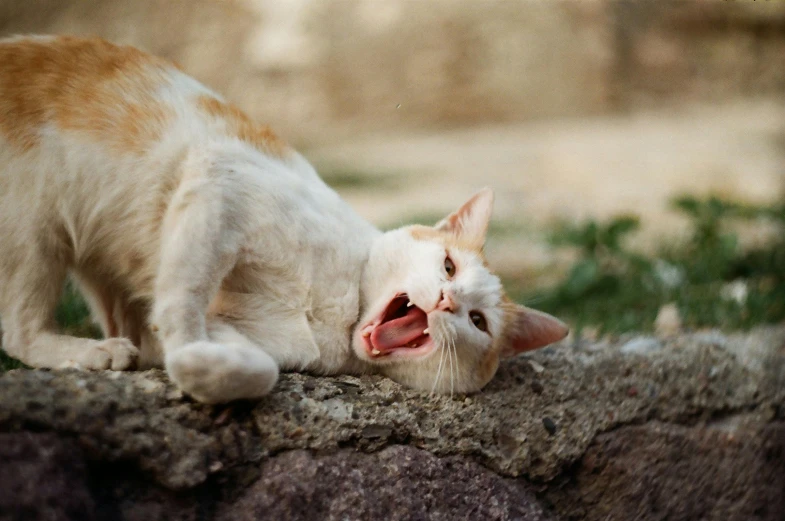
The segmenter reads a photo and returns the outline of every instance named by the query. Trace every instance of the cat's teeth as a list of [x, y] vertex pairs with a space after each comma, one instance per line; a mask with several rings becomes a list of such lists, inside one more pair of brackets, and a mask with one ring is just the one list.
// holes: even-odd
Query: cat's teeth
[[372, 325], [367, 325], [362, 331], [362, 335], [365, 337], [369, 337], [372, 333], [374, 328]]
[[424, 335], [428, 335], [429, 334], [429, 330], [430, 329], [426, 328], [424, 329], [422, 334]]
[[413, 302], [409, 301], [408, 303], [407, 301], [407, 306], [405, 307], [409, 308], [407, 307], [412, 307], [414, 305]]
[[377, 349], [373, 349], [372, 352], [373, 355], [378, 355], [382, 353]]

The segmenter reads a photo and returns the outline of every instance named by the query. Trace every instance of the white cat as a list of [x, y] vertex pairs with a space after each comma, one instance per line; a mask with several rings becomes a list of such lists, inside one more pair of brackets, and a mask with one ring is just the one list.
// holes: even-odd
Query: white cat
[[[500, 358], [562, 340], [568, 329], [554, 317], [516, 305], [506, 298], [498, 278], [489, 271], [482, 250], [492, 206], [493, 192], [484, 189], [435, 227], [413, 226], [382, 233], [355, 214], [318, 176], [311, 166], [266, 128], [254, 124], [245, 114], [169, 63], [132, 48], [115, 46], [102, 40], [67, 37], [17, 37], [0, 41], [0, 315], [4, 328], [3, 349], [33, 367], [79, 366], [86, 369], [122, 369], [163, 365], [172, 379], [197, 400], [212, 403], [263, 396], [271, 390], [280, 370], [300, 370], [323, 374], [379, 372], [408, 386], [429, 390], [467, 392], [478, 390], [494, 376]], [[68, 274], [78, 284], [106, 338], [100, 341], [57, 334], [53, 312]]]

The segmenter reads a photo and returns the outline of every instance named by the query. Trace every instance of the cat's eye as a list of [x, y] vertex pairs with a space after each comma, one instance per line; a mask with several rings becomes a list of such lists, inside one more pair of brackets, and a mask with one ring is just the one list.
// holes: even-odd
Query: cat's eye
[[487, 332], [488, 331], [486, 319], [483, 314], [477, 311], [472, 311], [469, 315], [472, 322], [476, 328], [483, 332]]
[[445, 259], [444, 264], [444, 268], [448, 278], [452, 278], [455, 274], [456, 268], [453, 262], [448, 255]]

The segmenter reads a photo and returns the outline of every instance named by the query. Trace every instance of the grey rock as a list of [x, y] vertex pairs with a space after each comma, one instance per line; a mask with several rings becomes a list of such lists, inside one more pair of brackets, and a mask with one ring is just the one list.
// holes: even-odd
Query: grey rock
[[[782, 462], [776, 438], [785, 416], [785, 328], [768, 328], [765, 333], [729, 335], [724, 345], [705, 341], [705, 335], [681, 335], [663, 341], [661, 349], [621, 355], [618, 342], [593, 352], [558, 345], [506, 361], [486, 390], [471, 396], [434, 396], [402, 388], [384, 377], [318, 377], [296, 374], [283, 375], [273, 394], [256, 403], [239, 402], [225, 406], [205, 406], [182, 396], [160, 370], [131, 373], [15, 370], [0, 376], [0, 430], [18, 441], [35, 432], [33, 446], [51, 444], [66, 458], [48, 460], [28, 447], [0, 460], [0, 478], [21, 473], [13, 461], [32, 461], [29, 481], [51, 481], [41, 493], [61, 512], [81, 512], [51, 519], [89, 519], [92, 511], [107, 519], [301, 519], [316, 506], [337, 520], [354, 510], [371, 519], [383, 508], [389, 519], [421, 519], [426, 511], [437, 518], [518, 519], [628, 519], [618, 514], [641, 498], [640, 489], [681, 491], [684, 486], [730, 506], [728, 512], [760, 512], [761, 502], [779, 482], [765, 469], [745, 497], [731, 484], [725, 489], [695, 478], [701, 472], [730, 472], [736, 465], [759, 466], [763, 461]], [[707, 500], [691, 509], [678, 510], [691, 496], [674, 494], [672, 503], [653, 502], [676, 518], [700, 512], [698, 518], [723, 519]], [[749, 441], [722, 449], [731, 456], [721, 466], [703, 453], [729, 433]], [[588, 470], [597, 454], [604, 455], [608, 471]], [[663, 461], [682, 461], [684, 472], [671, 473]], [[765, 357], [766, 364], [749, 363], [748, 354]], [[0, 496], [4, 509], [16, 503], [12, 496]], [[279, 517], [263, 515], [276, 501]], [[637, 453], [653, 464], [634, 466]], [[73, 483], [73, 494], [58, 483]], [[537, 374], [532, 365], [547, 368]]]
[[551, 520], [540, 506], [531, 486], [521, 480], [505, 479], [473, 462], [456, 457], [438, 458], [425, 451], [408, 446], [392, 446], [374, 454], [364, 454], [346, 450], [318, 458], [305, 451], [291, 451], [267, 461], [262, 467], [262, 477], [235, 501], [223, 505], [216, 515], [216, 521], [249, 521], [261, 519], [311, 520], [378, 519], [411, 520]]
[[60, 438], [52, 433], [26, 433], [0, 434], [0, 520], [51, 521], [83, 520], [90, 521], [95, 519], [95, 503], [88, 485], [87, 467], [79, 449], [73, 441]]
[[552, 489], [550, 499], [563, 518], [592, 520], [623, 519], [658, 519], [680, 521], [703, 519], [743, 521], [754, 520], [781, 521], [785, 512], [785, 421], [759, 427], [745, 428], [730, 432], [710, 426], [690, 428], [653, 422], [644, 426], [629, 426], [598, 436], [584, 455], [568, 485]]
[[625, 343], [620, 349], [621, 352], [625, 354], [647, 354], [662, 349], [663, 345], [658, 339], [651, 337], [637, 337]]

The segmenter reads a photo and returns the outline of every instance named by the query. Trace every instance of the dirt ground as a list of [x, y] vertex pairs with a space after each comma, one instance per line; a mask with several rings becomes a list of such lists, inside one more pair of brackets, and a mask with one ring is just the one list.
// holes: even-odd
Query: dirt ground
[[[544, 232], [558, 219], [606, 218], [626, 212], [640, 215], [643, 226], [635, 241], [643, 248], [684, 232], [686, 221], [669, 208], [669, 201], [678, 194], [718, 195], [749, 202], [765, 203], [774, 201], [785, 193], [785, 101], [760, 99], [713, 105], [694, 105], [676, 109], [589, 118], [567, 119], [434, 132], [376, 135], [304, 150], [328, 181], [338, 180], [338, 190], [363, 216], [382, 226], [392, 226], [418, 217], [434, 218], [453, 209], [481, 186], [492, 186], [497, 193], [495, 223], [516, 233], [497, 234], [488, 246], [491, 263], [504, 273], [540, 272], [554, 263], [554, 253], [544, 242]], [[754, 242], [763, 231], [753, 226], [745, 239]]]

